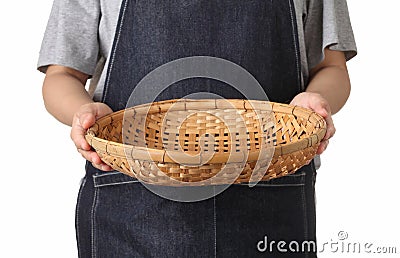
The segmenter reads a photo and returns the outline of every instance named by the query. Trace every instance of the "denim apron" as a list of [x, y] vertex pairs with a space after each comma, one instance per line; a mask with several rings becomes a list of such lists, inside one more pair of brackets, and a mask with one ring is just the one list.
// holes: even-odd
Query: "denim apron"
[[[304, 167], [294, 174], [265, 182], [260, 182], [252, 188], [245, 184], [231, 186], [220, 194], [206, 200], [186, 203], [168, 200], [153, 193], [135, 179], [117, 172], [103, 172], [96, 169], [88, 162], [78, 197], [76, 223], [78, 248], [80, 257], [315, 257], [311, 243], [315, 241], [315, 204], [314, 199], [315, 169], [313, 163]], [[168, 1], [147, 0], [123, 0], [104, 87], [103, 101], [115, 111], [125, 108], [129, 97], [137, 83], [150, 72], [161, 65], [180, 58], [194, 56], [210, 56], [226, 59], [243, 67], [255, 77], [263, 88], [271, 101], [287, 103], [302, 90], [298, 40], [294, 5], [292, 0], [175, 0]], [[158, 96], [157, 100], [180, 98], [199, 91], [212, 92], [226, 98], [242, 98], [239, 92], [219, 81], [202, 78], [194, 78], [173, 84]], [[286, 240], [286, 245], [278, 249], [275, 243]], [[312, 247], [305, 250], [301, 249], [304, 242]]]

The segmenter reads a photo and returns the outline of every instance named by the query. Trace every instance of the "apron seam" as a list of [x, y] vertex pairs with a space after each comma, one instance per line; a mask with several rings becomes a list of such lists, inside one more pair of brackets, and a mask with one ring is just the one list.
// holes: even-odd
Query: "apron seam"
[[91, 211], [91, 239], [92, 249], [91, 247], [92, 254], [92, 258], [96, 258], [96, 256], [97, 236], [96, 224], [95, 215], [97, 207], [98, 195], [98, 188], [95, 188]]
[[298, 36], [296, 32], [297, 26], [297, 21], [295, 21], [294, 16], [294, 10], [293, 2], [292, 0], [288, 0], [289, 4], [290, 14], [292, 26], [291, 25], [292, 29], [293, 43], [295, 51], [296, 61], [297, 76], [299, 91], [301, 91], [305, 90], [302, 82], [301, 75], [301, 68], [299, 62], [299, 53], [298, 40]]
[[110, 173], [98, 174], [93, 175], [94, 178], [98, 178], [106, 176], [116, 175], [117, 174], [121, 174], [121, 172], [108, 172]]
[[103, 102], [105, 102], [107, 93], [108, 93], [110, 80], [110, 75], [113, 69], [116, 53], [118, 46], [123, 26], [124, 25], [125, 15], [127, 9], [128, 1], [130, 0], [124, 0], [122, 4], [124, 4], [122, 11], [122, 13], [120, 19], [120, 23], [121, 24], [117, 25], [118, 29], [118, 33], [116, 34], [115, 43], [111, 54], [109, 66], [107, 73], [106, 80], [103, 92], [102, 101]]
[[214, 192], [213, 199], [213, 216], [214, 232], [214, 257], [216, 258], [217, 256], [217, 230], [216, 213], [216, 202], [215, 191], [215, 187], [213, 187]]
[[[301, 189], [302, 206], [303, 210], [303, 218], [304, 236], [304, 240], [308, 241], [308, 222], [307, 218], [308, 214], [307, 209], [307, 203], [305, 187], [304, 185]], [[307, 249], [305, 252], [305, 256], [306, 258], [309, 257], [309, 253]]]
[[[305, 183], [289, 184], [276, 184], [278, 185], [270, 184], [263, 184], [258, 183], [253, 187], [296, 187], [305, 186]], [[247, 183], [243, 184], [238, 184], [241, 186], [248, 186], [249, 184], [250, 183]]]
[[81, 253], [80, 236], [79, 232], [80, 232], [79, 222], [80, 212], [80, 207], [82, 196], [83, 188], [85, 187], [86, 181], [87, 180], [86, 177], [84, 177], [78, 194], [77, 206], [76, 211], [76, 233], [78, 249], [78, 257], [82, 257]]
[[136, 183], [140, 183], [140, 181], [137, 181], [133, 180], [131, 181], [117, 182], [113, 183], [109, 183], [99, 184], [94, 187], [98, 187], [97, 188], [108, 186], [114, 186], [128, 184]]

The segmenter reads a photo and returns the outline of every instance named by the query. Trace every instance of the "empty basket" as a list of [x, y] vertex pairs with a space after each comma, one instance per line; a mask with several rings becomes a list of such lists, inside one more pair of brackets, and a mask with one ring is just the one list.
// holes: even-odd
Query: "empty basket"
[[326, 124], [324, 119], [313, 111], [295, 106], [264, 101], [228, 99], [209, 99], [197, 100], [182, 99], [156, 102], [137, 106], [113, 113], [98, 120], [87, 132], [86, 139], [104, 162], [116, 170], [147, 183], [165, 185], [200, 185], [240, 183], [272, 179], [290, 174], [306, 164], [314, 157], [319, 144], [326, 132]]

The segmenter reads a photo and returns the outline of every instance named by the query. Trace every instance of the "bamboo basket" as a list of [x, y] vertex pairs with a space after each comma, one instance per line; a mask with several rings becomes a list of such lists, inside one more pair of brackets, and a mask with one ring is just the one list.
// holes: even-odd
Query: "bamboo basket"
[[140, 105], [113, 113], [100, 119], [87, 131], [86, 139], [104, 162], [116, 170], [150, 184], [183, 186], [196, 185], [249, 183], [257, 179], [264, 181], [294, 173], [313, 159], [319, 144], [326, 132], [325, 120], [314, 112], [300, 107], [264, 101], [229, 99], [207, 99], [197, 100], [181, 99], [163, 101]]

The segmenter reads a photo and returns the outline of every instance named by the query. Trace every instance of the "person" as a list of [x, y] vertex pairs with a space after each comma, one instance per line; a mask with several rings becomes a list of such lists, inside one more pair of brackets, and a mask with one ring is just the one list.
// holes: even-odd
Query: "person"
[[[38, 62], [38, 70], [46, 74], [43, 85], [44, 104], [49, 113], [61, 122], [71, 127], [71, 137], [79, 153], [87, 160], [86, 171], [79, 190], [76, 212], [76, 227], [79, 257], [256, 257], [271, 254], [275, 257], [317, 257], [315, 247], [308, 250], [284, 246], [280, 249], [261, 241], [295, 241], [302, 247], [301, 243], [316, 243], [315, 216], [315, 191], [316, 163], [312, 162], [292, 175], [258, 183], [255, 187], [235, 184], [216, 196], [203, 201], [183, 203], [165, 199], [149, 191], [135, 179], [114, 171], [100, 159], [84, 138], [85, 131], [101, 117], [126, 107], [128, 98], [139, 81], [151, 71], [166, 63], [183, 57], [198, 56], [211, 56], [226, 59], [243, 67], [256, 78], [271, 100], [310, 108], [324, 117], [328, 127], [326, 135], [318, 149], [318, 154], [323, 153], [335, 131], [332, 116], [343, 107], [350, 93], [350, 82], [346, 64], [357, 53], [346, 0], [308, 0], [266, 1], [220, 0], [216, 1], [194, 0], [159, 1], [55, 0], [43, 40]], [[198, 78], [176, 83], [160, 94], [158, 100], [180, 98], [199, 91], [213, 92], [226, 98], [240, 97], [235, 91], [215, 80]], [[84, 88], [90, 79], [89, 89]]]

